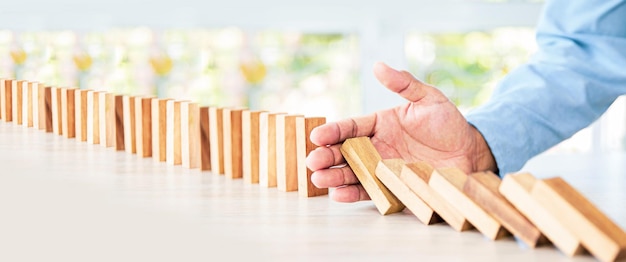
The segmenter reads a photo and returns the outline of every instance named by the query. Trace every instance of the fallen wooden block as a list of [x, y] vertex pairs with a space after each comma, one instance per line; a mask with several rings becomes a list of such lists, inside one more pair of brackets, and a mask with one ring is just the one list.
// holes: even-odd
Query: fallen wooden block
[[151, 101], [152, 143], [152, 151], [153, 159], [157, 162], [165, 162], [167, 158], [167, 145], [166, 141], [167, 125], [167, 103], [168, 99], [153, 98]]
[[64, 137], [69, 138], [74, 138], [76, 134], [75, 133], [76, 129], [75, 124], [75, 89], [63, 88], [61, 90], [61, 111], [62, 133]]
[[259, 185], [265, 187], [277, 187], [276, 168], [276, 116], [284, 113], [272, 113], [262, 112], [259, 117], [259, 129], [260, 136], [259, 147], [260, 151], [259, 166]]
[[594, 256], [600, 260], [605, 261], [613, 261], [626, 258], [626, 234], [623, 230], [607, 217], [585, 197], [561, 178], [556, 177], [551, 179], [537, 180], [531, 191], [531, 196], [553, 215], [575, 235], [578, 237], [584, 247]]
[[42, 108], [42, 117], [39, 119], [43, 118], [43, 130], [48, 133], [54, 132], [53, 131], [53, 122], [52, 118], [53, 114], [52, 107], [53, 102], [52, 97], [53, 89], [50, 87], [44, 87], [43, 92], [43, 97], [44, 103]]
[[473, 227], [461, 213], [444, 199], [433, 189], [428, 184], [434, 169], [432, 166], [424, 162], [418, 162], [405, 164], [400, 174], [400, 178], [407, 186], [411, 191], [417, 195], [429, 206], [447, 223], [454, 229], [459, 232], [471, 229]]
[[576, 236], [560, 222], [557, 218], [552, 215], [539, 203], [529, 194], [534, 185], [536, 180], [531, 174], [527, 173], [505, 175], [499, 187], [499, 192], [518, 210], [527, 218], [561, 251], [568, 256], [572, 256], [583, 253], [584, 250]]
[[183, 102], [181, 105], [181, 144], [182, 166], [186, 168], [193, 169], [200, 168], [200, 160], [201, 156], [200, 147], [200, 134], [199, 109], [197, 103]]
[[246, 183], [253, 184], [259, 184], [259, 154], [260, 140], [259, 118], [262, 111], [254, 111], [246, 110], [242, 112], [242, 151], [243, 173], [243, 178]]
[[498, 191], [501, 181], [498, 176], [490, 172], [479, 172], [468, 175], [463, 189], [464, 193], [484, 210], [500, 223], [510, 232], [521, 240], [528, 246], [533, 248], [541, 244], [545, 244], [547, 241], [538, 229], [505, 199]]
[[89, 90], [75, 90], [75, 130], [76, 138], [78, 141], [87, 142], [88, 106], [88, 94]]
[[23, 92], [23, 85], [24, 81], [20, 80], [13, 80], [12, 87], [12, 116], [13, 122], [17, 125], [22, 125], [23, 117], [22, 119], [22, 115], [23, 105], [22, 107], [23, 99], [22, 100]]
[[209, 111], [209, 107], [201, 107], [199, 110], [199, 115], [201, 134], [200, 139], [201, 163], [201, 170], [211, 170], [211, 160], [210, 149], [211, 151], [210, 142], [210, 130]]
[[399, 177], [405, 163], [402, 159], [388, 159], [386, 160], [381, 160], [378, 164], [375, 172], [378, 179], [417, 217], [423, 224], [428, 225], [442, 221], [441, 220], [438, 215], [418, 196], [408, 188], [408, 187]]
[[0, 100], [2, 100], [2, 106], [0, 109], [0, 113], [1, 117], [4, 122], [12, 122], [12, 100], [13, 102], [12, 93], [12, 80], [4, 79], [0, 82]]
[[306, 118], [296, 118], [296, 143], [297, 151], [296, 155], [297, 159], [297, 169], [298, 191], [300, 196], [309, 197], [324, 195], [328, 194], [328, 188], [317, 188], [311, 181], [311, 176], [313, 172], [306, 166], [306, 158], [310, 152], [318, 147], [309, 140], [311, 132], [314, 128], [324, 124], [327, 120], [323, 117], [308, 117]]
[[285, 192], [298, 191], [297, 163], [296, 118], [303, 118], [303, 116], [293, 115], [276, 115], [276, 167], [277, 189]]
[[136, 149], [137, 154], [141, 157], [152, 157], [152, 104], [153, 98], [137, 97], [135, 99], [135, 127]]
[[385, 215], [401, 211], [405, 206], [376, 178], [375, 173], [376, 167], [381, 158], [369, 137], [359, 137], [345, 140], [339, 149], [365, 190], [367, 192], [381, 214]]
[[88, 91], [87, 94], [87, 142], [90, 144], [100, 144], [100, 112], [99, 114], [100, 104], [99, 106], [101, 92], [93, 91]]
[[135, 130], [136, 126], [135, 119], [135, 97], [129, 95], [125, 95], [122, 97], [123, 109], [124, 143], [124, 148], [127, 153], [132, 154], [136, 154], [136, 134]]
[[223, 144], [224, 152], [224, 174], [229, 178], [234, 179], [243, 177], [242, 158], [241, 156], [242, 152], [242, 127], [241, 125], [242, 109], [231, 109], [225, 108], [223, 111], [223, 134], [224, 146]]
[[223, 109], [215, 107], [209, 107], [209, 133], [211, 165], [211, 172], [215, 174], [224, 174], [224, 151], [223, 128]]
[[494, 240], [507, 236], [508, 232], [503, 228], [501, 224], [466, 195], [462, 190], [467, 179], [467, 175], [459, 169], [455, 168], [441, 168], [434, 171], [430, 179], [429, 184], [436, 192], [450, 204], [463, 214], [471, 224], [477, 228], [485, 237]]
[[57, 135], [62, 135], [62, 118], [61, 95], [61, 88], [56, 87], [52, 87], [51, 92], [51, 103], [52, 117], [53, 133]]
[[182, 165], [181, 147], [180, 110], [181, 101], [167, 100], [166, 124], [167, 128], [166, 137], [166, 163], [170, 165]]

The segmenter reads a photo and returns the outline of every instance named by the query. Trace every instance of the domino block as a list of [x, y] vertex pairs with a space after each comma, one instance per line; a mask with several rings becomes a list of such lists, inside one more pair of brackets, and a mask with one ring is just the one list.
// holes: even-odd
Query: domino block
[[166, 121], [167, 123], [167, 103], [168, 99], [153, 98], [151, 101], [151, 105], [152, 141], [152, 151], [153, 159], [157, 162], [165, 162], [167, 157], [167, 153], [166, 149], [167, 145], [166, 140], [167, 126]]
[[506, 200], [498, 191], [501, 181], [498, 176], [490, 172], [480, 172], [471, 174], [468, 176], [463, 189], [466, 195], [506, 228], [511, 233], [530, 247], [534, 248], [538, 245], [547, 243], [547, 241], [538, 229]]
[[75, 131], [76, 131], [75, 122], [75, 89], [63, 88], [61, 90], [61, 109], [62, 115], [61, 119], [62, 125], [62, 133], [64, 137], [69, 138], [73, 138], [76, 136]]
[[223, 109], [215, 107], [209, 107], [209, 133], [211, 165], [211, 172], [215, 174], [224, 174], [224, 151], [223, 128]]
[[42, 116], [41, 115], [40, 120], [43, 120], [42, 124], [43, 124], [42, 128], [45, 132], [49, 133], [53, 132], [53, 115], [52, 106], [53, 102], [52, 98], [53, 88], [49, 87], [44, 87], [42, 91], [43, 96], [43, 105], [41, 108], [40, 107]]
[[127, 95], [122, 96], [123, 109], [124, 137], [124, 148], [127, 153], [132, 154], [136, 154], [136, 140], [135, 125], [136, 127], [135, 118], [135, 97]]
[[119, 95], [114, 97], [115, 105], [115, 119], [114, 124], [115, 136], [114, 141], [115, 139], [115, 147], [117, 151], [125, 151], [124, 123], [123, 102], [123, 96]]
[[5, 109], [4, 102], [5, 104], [5, 97], [4, 99], [5, 93], [5, 79], [1, 78], [0, 79], [0, 120], [4, 119], [2, 111], [6, 110]]
[[468, 230], [474, 228], [461, 213], [444, 199], [433, 189], [428, 184], [434, 169], [432, 166], [424, 162], [417, 162], [415, 163], [407, 163], [403, 168], [400, 174], [400, 178], [407, 186], [414, 193], [417, 195], [429, 206], [445, 221], [454, 229], [459, 232]]
[[224, 151], [224, 174], [229, 178], [234, 179], [243, 177], [242, 156], [242, 120], [242, 109], [231, 109], [225, 108], [223, 111], [223, 137], [224, 143], [223, 147]]
[[297, 169], [298, 191], [300, 196], [309, 197], [324, 195], [328, 194], [328, 188], [316, 188], [311, 181], [311, 176], [313, 172], [306, 167], [306, 158], [309, 153], [314, 150], [317, 146], [311, 142], [309, 138], [312, 130], [316, 127], [325, 123], [327, 120], [323, 117], [309, 117], [305, 118], [296, 118], [296, 143], [297, 151], [296, 155], [297, 159]]
[[1, 117], [4, 121], [5, 122], [12, 122], [12, 104], [13, 100], [12, 95], [12, 84], [13, 84], [12, 80], [4, 79], [3, 79], [0, 84], [0, 99], [3, 103], [0, 112]]
[[276, 116], [284, 113], [272, 113], [262, 112], [259, 117], [260, 140], [259, 143], [260, 152], [259, 165], [259, 184], [264, 187], [277, 187], [276, 168]]
[[180, 109], [181, 101], [167, 100], [166, 123], [167, 128], [166, 137], [166, 163], [170, 165], [181, 165], [182, 161], [181, 150], [180, 113]]
[[37, 82], [31, 82], [31, 91], [32, 115], [32, 127], [35, 129], [39, 130], [40, 128], [40, 122], [39, 118], [40, 108], [39, 110], [40, 104], [40, 94], [41, 86], [42, 85]]
[[61, 95], [61, 88], [56, 87], [52, 87], [51, 92], [51, 101], [52, 121], [53, 133], [57, 135], [62, 135], [62, 118]]
[[210, 130], [209, 111], [209, 107], [201, 107], [199, 110], [199, 114], [201, 133], [200, 139], [201, 161], [201, 170], [211, 170], [210, 139]]
[[75, 90], [75, 132], [77, 141], [85, 142], [87, 141], [88, 109], [88, 94], [89, 90]]
[[135, 100], [135, 127], [136, 149], [137, 154], [141, 157], [152, 157], [152, 102], [153, 98], [144, 98], [136, 97]]
[[579, 239], [584, 247], [594, 256], [600, 260], [605, 261], [613, 261], [626, 258], [626, 233], [617, 225], [606, 216], [586, 198], [564, 180], [557, 177], [552, 179], [537, 180], [531, 191], [531, 196], [554, 216]]
[[449, 203], [462, 213], [464, 217], [486, 237], [490, 239], [495, 240], [507, 236], [508, 232], [504, 229], [500, 223], [466, 195], [462, 190], [467, 179], [467, 175], [459, 169], [455, 168], [441, 168], [434, 171], [428, 184], [436, 191]]
[[538, 202], [534, 200], [530, 194], [531, 190], [537, 180], [530, 173], [521, 173], [519, 174], [513, 174], [505, 176], [500, 184], [499, 191], [516, 209], [524, 215], [560, 250], [566, 255], [571, 256], [583, 253], [584, 249], [576, 236], [559, 221], [556, 217], [552, 215]]
[[[110, 93], [106, 93], [104, 98], [105, 103], [100, 105], [102, 111], [102, 107], [104, 106], [104, 123], [106, 134], [105, 143], [106, 147], [113, 147], [117, 151], [124, 151], [124, 133], [123, 106], [123, 96]], [[100, 124], [103, 125], [102, 121]], [[101, 136], [102, 138], [102, 131]], [[102, 145], [102, 139], [101, 142]]]
[[100, 111], [99, 113], [100, 105], [100, 98], [101, 92], [93, 91], [87, 91], [87, 104], [86, 102], [87, 110], [87, 142], [90, 144], [100, 144]]
[[13, 80], [12, 87], [12, 118], [14, 123], [18, 125], [22, 125], [22, 119], [23, 121], [22, 114], [23, 107], [22, 104], [23, 100], [22, 98], [23, 94], [22, 90], [24, 81]]
[[200, 133], [199, 110], [197, 103], [183, 102], [181, 105], [181, 147], [182, 163], [183, 167], [191, 169], [200, 168], [200, 159], [201, 155], [200, 148]]
[[242, 112], [242, 151], [243, 173], [243, 178], [246, 183], [253, 184], [259, 184], [259, 117], [262, 111], [254, 111], [246, 110]]
[[405, 162], [401, 159], [388, 159], [386, 160], [381, 160], [378, 164], [375, 171], [376, 177], [417, 217], [420, 221], [426, 225], [429, 225], [434, 223], [441, 222], [441, 220], [437, 214], [420, 198], [408, 188], [399, 177], [403, 168]]
[[48, 115], [47, 113], [50, 112], [50, 87], [46, 87], [40, 83], [38, 86], [38, 122], [39, 122], [38, 129], [48, 132], [46, 128], [51, 127], [51, 122], [49, 126], [46, 123]]
[[365, 190], [367, 192], [381, 214], [385, 215], [398, 212], [404, 209], [404, 205], [381, 183], [375, 175], [376, 166], [381, 159], [381, 157], [368, 137], [358, 137], [345, 140], [340, 149], [342, 154]]
[[98, 111], [99, 115], [98, 119], [99, 121], [99, 136], [100, 140], [99, 144], [104, 147], [112, 147], [113, 143], [106, 142], [114, 136], [110, 135], [112, 128], [107, 126], [108, 119], [112, 109], [112, 105], [114, 105], [114, 98], [113, 94], [110, 94], [103, 92], [98, 95], [98, 103], [99, 107]]
[[277, 188], [282, 191], [289, 192], [298, 190], [297, 163], [296, 128], [296, 118], [303, 118], [303, 116], [289, 115], [276, 115], [276, 166]]
[[33, 104], [32, 95], [33, 83], [31, 82], [23, 82], [22, 91], [22, 125], [23, 125], [27, 127], [33, 127]]

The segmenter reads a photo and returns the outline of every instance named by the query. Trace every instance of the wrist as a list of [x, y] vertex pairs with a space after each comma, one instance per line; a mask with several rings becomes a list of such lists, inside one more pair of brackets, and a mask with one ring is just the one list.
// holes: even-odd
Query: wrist
[[482, 171], [491, 171], [497, 174], [498, 170], [497, 164], [489, 146], [484, 138], [482, 134], [477, 128], [470, 124], [470, 128], [472, 129], [474, 140], [474, 151], [470, 159], [472, 159], [473, 167], [473, 171], [477, 172]]

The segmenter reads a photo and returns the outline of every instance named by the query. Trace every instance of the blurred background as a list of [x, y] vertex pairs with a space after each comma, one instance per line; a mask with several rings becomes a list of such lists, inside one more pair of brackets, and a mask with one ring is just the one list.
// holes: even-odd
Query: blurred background
[[[158, 96], [192, 100], [204, 105], [235, 106], [327, 117], [330, 121], [372, 112], [397, 105], [404, 102], [380, 85], [371, 73], [372, 64], [380, 60], [396, 68], [408, 70], [422, 80], [439, 87], [464, 113], [485, 102], [500, 79], [527, 59], [535, 51], [534, 28], [540, 13], [543, 1], [481, 1], [477, 0], [411, 1], [388, 0], [383, 2], [370, 0], [319, 1], [311, 2], [272, 0], [259, 2], [247, 0], [214, 1], [120, 0], [98, 1], [60, 0], [56, 1], [23, 0], [0, 2], [0, 77], [38, 81], [50, 85], [109, 91], [125, 94]], [[622, 151], [626, 148], [625, 101], [621, 97], [601, 120], [549, 151], [587, 153]]]

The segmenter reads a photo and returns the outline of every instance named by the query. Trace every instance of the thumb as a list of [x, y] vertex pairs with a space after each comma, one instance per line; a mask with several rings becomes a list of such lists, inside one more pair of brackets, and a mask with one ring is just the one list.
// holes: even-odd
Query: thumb
[[404, 71], [398, 71], [381, 62], [379, 62], [374, 65], [374, 74], [381, 84], [382, 84], [390, 90], [400, 95], [411, 102], [417, 102], [430, 94], [437, 93], [441, 93], [436, 89], [418, 80], [408, 72]]

